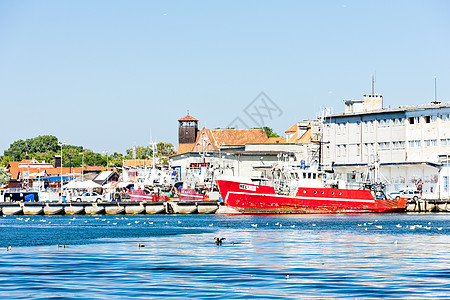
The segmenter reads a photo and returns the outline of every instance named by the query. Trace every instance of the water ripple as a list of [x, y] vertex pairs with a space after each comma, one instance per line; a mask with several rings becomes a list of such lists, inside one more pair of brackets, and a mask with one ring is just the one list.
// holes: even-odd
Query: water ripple
[[[25, 218], [0, 218], [0, 246], [6, 251], [0, 257], [0, 284], [2, 288], [2, 298], [23, 299], [112, 299], [135, 298], [217, 299], [356, 298], [416, 298], [445, 299], [450, 295], [449, 238], [450, 229], [447, 215], [412, 215], [297, 216], [158, 216], [76, 216], [30, 217], [25, 223]], [[214, 245], [215, 236], [227, 238], [222, 246]], [[70, 246], [59, 249], [56, 244]], [[11, 244], [12, 251], [5, 250]], [[146, 247], [137, 247], [140, 242]]]

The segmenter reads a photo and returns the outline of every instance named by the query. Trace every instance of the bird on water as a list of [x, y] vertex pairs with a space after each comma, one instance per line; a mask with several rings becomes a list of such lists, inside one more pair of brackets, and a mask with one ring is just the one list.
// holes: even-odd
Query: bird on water
[[145, 247], [145, 245], [140, 243], [138, 243], [138, 247], [141, 248], [141, 247]]
[[215, 240], [216, 245], [222, 245], [223, 241], [224, 240], [227, 238], [220, 238], [216, 237], [214, 238]]
[[12, 249], [11, 245], [10, 247], [9, 245], [7, 248], [7, 251], [11, 251]]

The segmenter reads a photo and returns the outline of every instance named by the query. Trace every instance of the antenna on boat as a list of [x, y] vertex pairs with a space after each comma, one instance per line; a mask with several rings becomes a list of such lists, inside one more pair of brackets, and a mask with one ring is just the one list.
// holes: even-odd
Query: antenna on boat
[[[318, 143], [319, 144], [318, 155], [318, 171], [321, 171], [322, 167], [322, 145], [324, 144], [323, 139], [324, 124], [326, 117], [331, 115], [331, 108], [327, 108], [323, 107], [320, 110], [320, 114], [317, 119], [318, 119], [318, 130], [315, 136], [316, 140], [312, 141], [313, 137], [311, 138], [312, 142]], [[315, 122], [311, 122], [311, 130], [312, 132], [312, 127]]]
[[[156, 151], [155, 147], [155, 143], [153, 142], [152, 133], [151, 129], [150, 128], [150, 144], [152, 147], [152, 169], [155, 169], [156, 164], [155, 157], [155, 151]], [[189, 112], [188, 110], [188, 114], [189, 116]]]

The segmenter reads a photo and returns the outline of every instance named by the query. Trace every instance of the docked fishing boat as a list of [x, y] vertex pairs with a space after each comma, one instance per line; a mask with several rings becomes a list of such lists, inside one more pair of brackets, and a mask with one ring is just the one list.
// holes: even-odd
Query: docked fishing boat
[[152, 190], [149, 188], [146, 188], [142, 189], [134, 189], [131, 191], [130, 200], [133, 201], [150, 201], [148, 202], [157, 201], [168, 201], [169, 197], [166, 195], [160, 192], [158, 188], [156, 188]]
[[[407, 199], [388, 199], [383, 192], [383, 185], [379, 183], [365, 183], [356, 188], [341, 188], [338, 184], [325, 181], [325, 173], [319, 171], [293, 167], [264, 166], [265, 170], [271, 176], [258, 178], [224, 177], [218, 179], [217, 183], [224, 202], [224, 213], [256, 214], [263, 213], [267, 214], [280, 213], [387, 213], [404, 212], [406, 207]], [[215, 213], [221, 213], [220, 209]]]

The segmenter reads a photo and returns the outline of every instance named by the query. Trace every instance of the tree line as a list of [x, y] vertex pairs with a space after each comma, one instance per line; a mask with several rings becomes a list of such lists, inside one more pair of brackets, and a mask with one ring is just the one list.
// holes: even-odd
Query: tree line
[[[153, 147], [149, 146], [137, 146], [126, 150], [126, 154], [116, 152], [100, 154], [93, 151], [82, 146], [68, 145], [63, 145], [62, 150], [62, 162], [64, 167], [80, 167], [84, 162], [84, 166], [103, 166], [122, 167], [124, 159], [151, 159], [153, 156]], [[48, 163], [53, 163], [55, 155], [61, 155], [61, 147], [57, 137], [49, 135], [44, 135], [24, 140], [20, 139], [12, 143], [0, 158], [0, 166], [6, 167], [10, 161], [22, 161], [27, 153], [30, 159], [33, 157], [40, 162], [44, 161]], [[159, 158], [161, 163], [167, 163], [169, 155], [175, 154], [175, 150], [173, 144], [162, 142], [158, 142], [155, 148], [155, 157]]]

